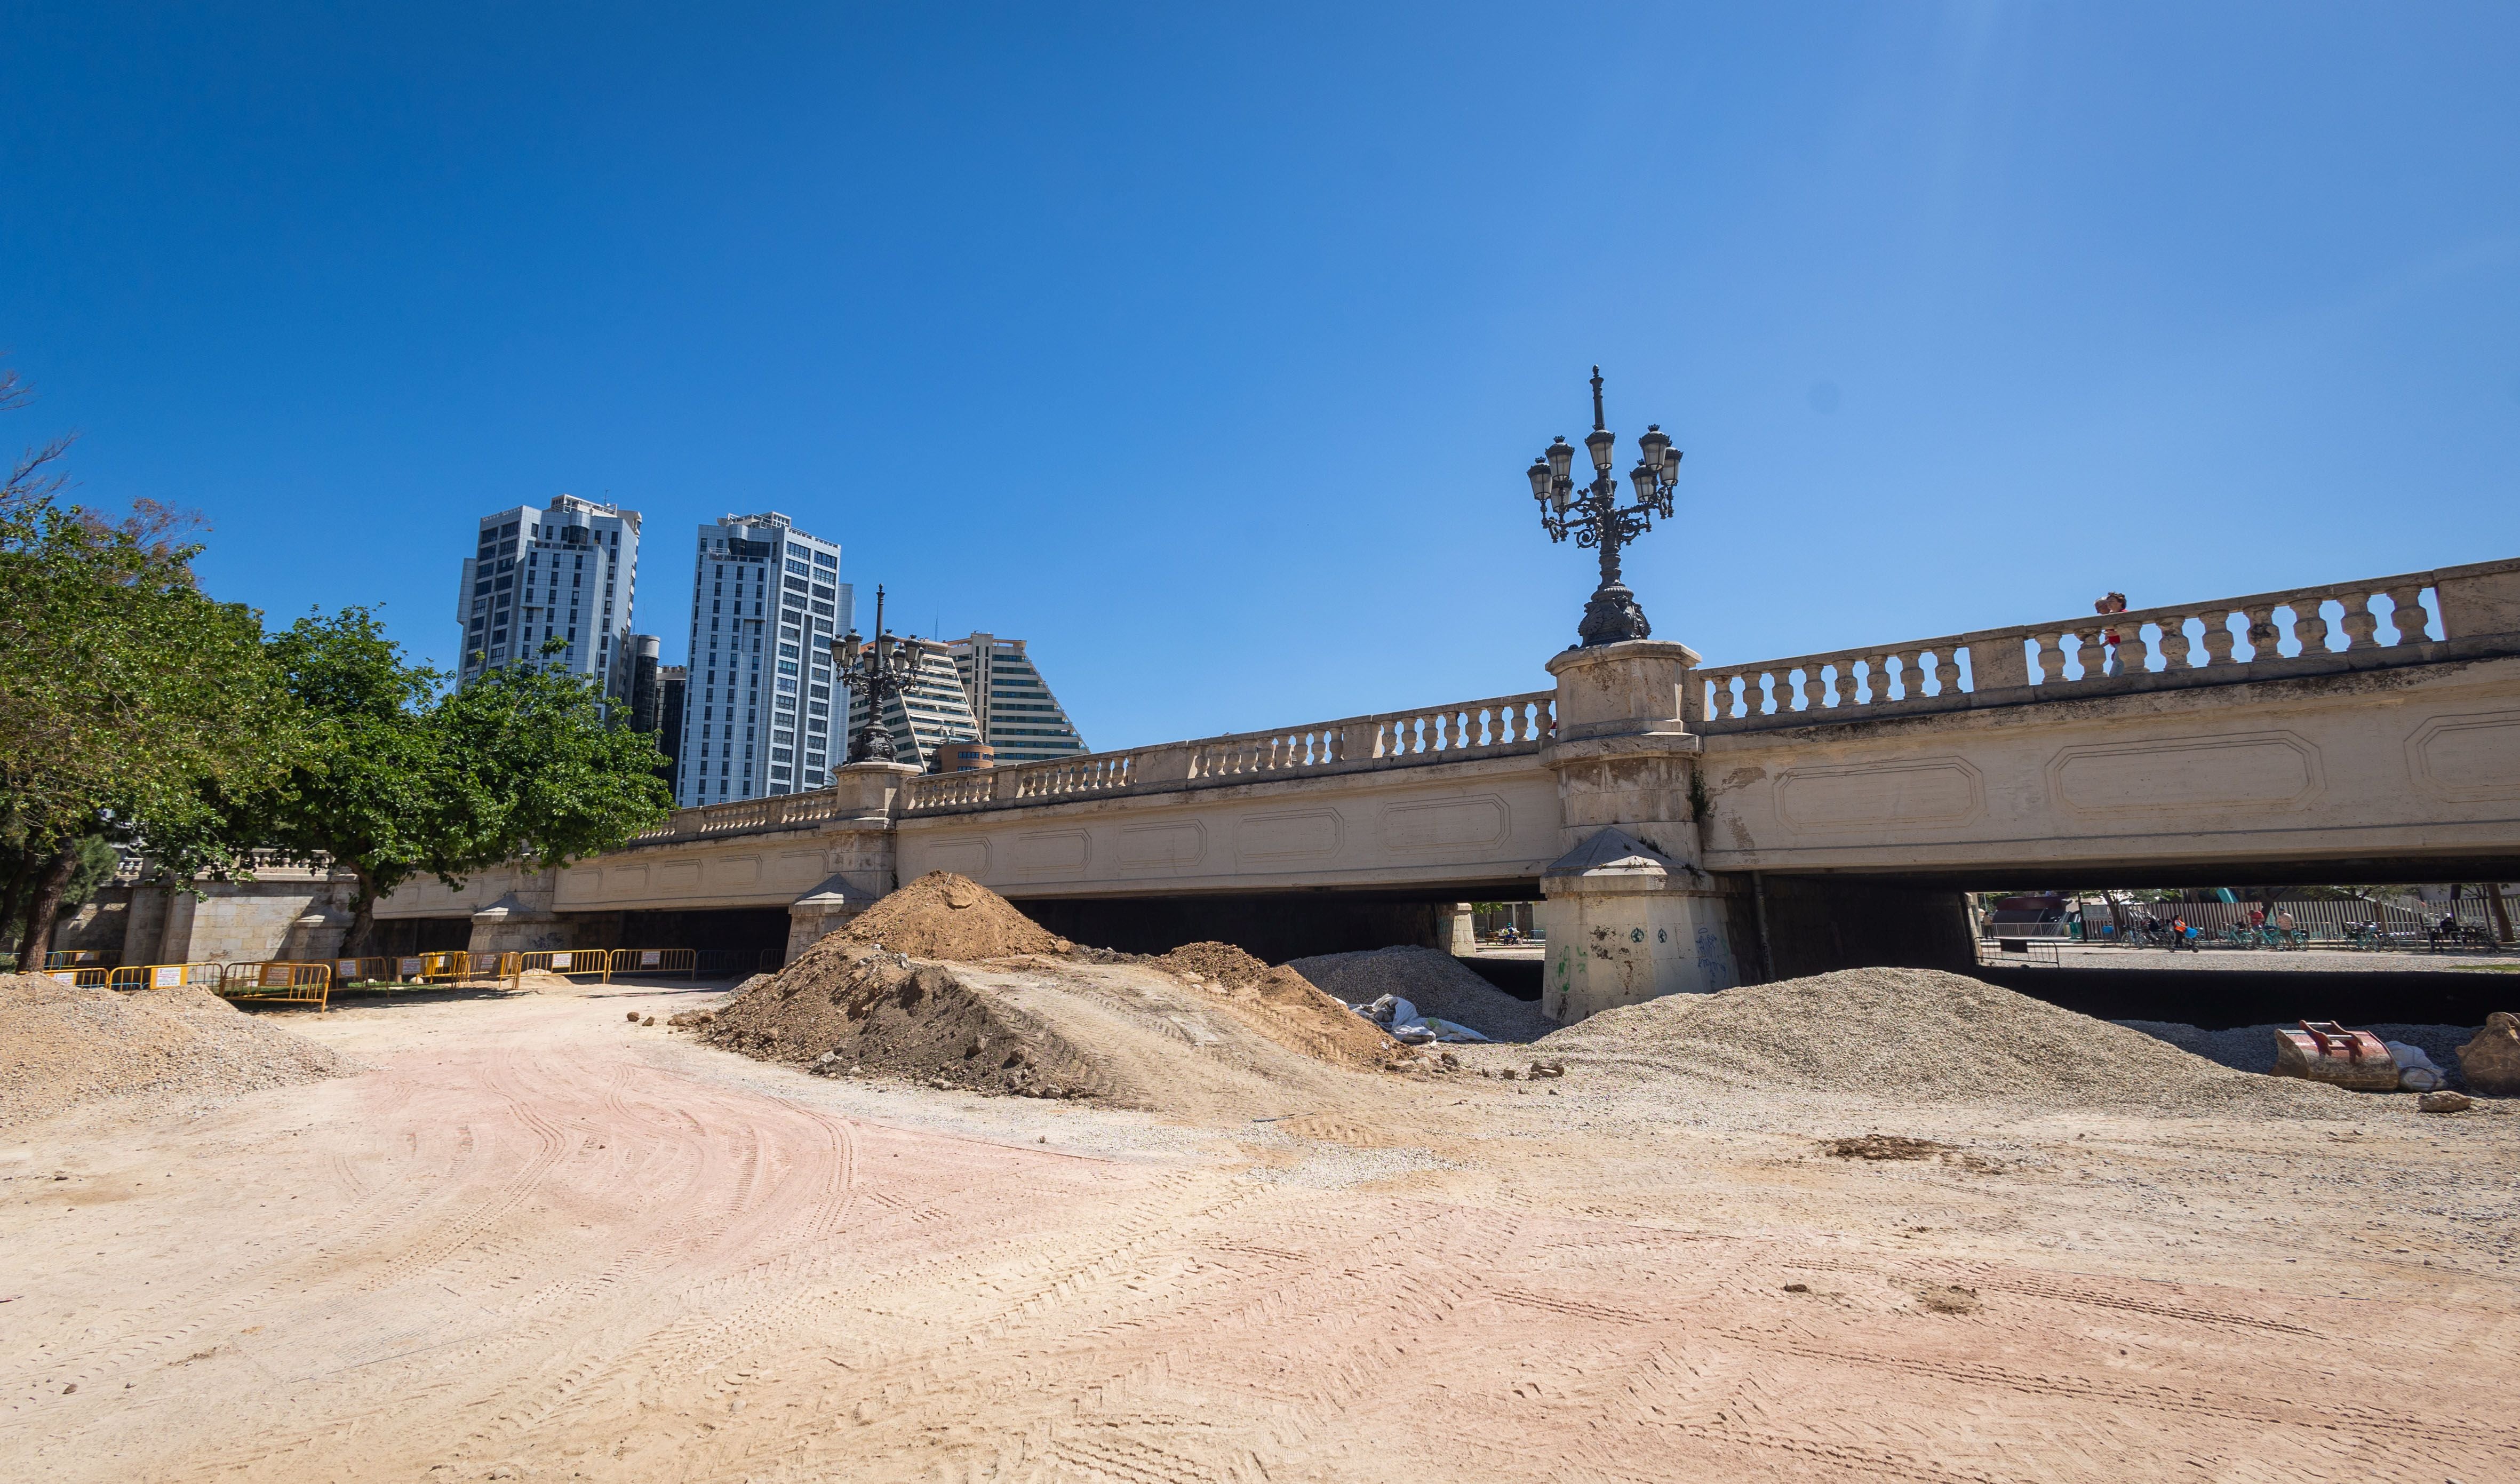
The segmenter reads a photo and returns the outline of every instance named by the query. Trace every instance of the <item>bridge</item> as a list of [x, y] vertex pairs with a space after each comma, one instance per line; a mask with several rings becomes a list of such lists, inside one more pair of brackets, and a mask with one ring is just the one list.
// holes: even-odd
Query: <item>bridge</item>
[[977, 878], [1072, 936], [1115, 942], [1120, 923], [1159, 920], [1187, 936], [1266, 937], [1299, 916], [1382, 911], [1387, 925], [1439, 901], [1538, 898], [1550, 947], [1545, 1008], [1567, 1020], [1645, 997], [1863, 962], [1971, 963], [1958, 887], [2511, 877], [2520, 862], [2520, 560], [1736, 664], [1707, 665], [1685, 645], [1650, 640], [1568, 650], [1547, 660], [1548, 691], [989, 770], [923, 776], [894, 764], [855, 764], [821, 790], [681, 811], [617, 851], [536, 877], [492, 872], [452, 892], [432, 881], [397, 891], [380, 919], [469, 919], [475, 949], [591, 947], [634, 913], [784, 912], [791, 954], [911, 877], [946, 869]]

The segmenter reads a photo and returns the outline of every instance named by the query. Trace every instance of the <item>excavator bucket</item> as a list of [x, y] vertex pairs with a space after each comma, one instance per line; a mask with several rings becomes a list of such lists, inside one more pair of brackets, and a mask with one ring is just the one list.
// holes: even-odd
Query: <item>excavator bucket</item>
[[2399, 1086], [2400, 1068], [2382, 1042], [2367, 1031], [2349, 1031], [2336, 1022], [2304, 1022], [2298, 1030], [2276, 1029], [2275, 1075], [2298, 1076], [2355, 1090], [2395, 1091]]

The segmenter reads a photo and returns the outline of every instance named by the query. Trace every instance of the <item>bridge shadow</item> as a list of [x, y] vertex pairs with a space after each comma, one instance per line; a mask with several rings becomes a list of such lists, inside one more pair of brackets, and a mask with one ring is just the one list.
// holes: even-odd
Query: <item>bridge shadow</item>
[[2215, 1029], [2310, 1019], [2336, 1019], [2348, 1023], [2482, 1024], [2488, 1012], [2520, 1004], [2520, 974], [2471, 969], [2299, 970], [2099, 968], [1981, 966], [1973, 976], [2058, 1007], [2101, 1018], [2167, 1020]]

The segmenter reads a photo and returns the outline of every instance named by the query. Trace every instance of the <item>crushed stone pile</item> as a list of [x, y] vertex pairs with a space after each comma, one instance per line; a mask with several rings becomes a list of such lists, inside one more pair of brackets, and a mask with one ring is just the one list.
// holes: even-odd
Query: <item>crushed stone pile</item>
[[[2298, 1028], [2296, 1024], [2267, 1024], [2210, 1031], [2186, 1023], [2122, 1019], [2114, 1023], [2155, 1038], [2206, 1059], [2239, 1071], [2271, 1074], [2275, 1060], [2275, 1031]], [[2478, 1028], [2432, 1024], [2380, 1023], [2353, 1025], [2349, 1028], [2369, 1031], [2384, 1042], [2399, 1042], [2418, 1046], [2444, 1074], [2452, 1087], [2464, 1087], [2457, 1049], [2478, 1034]]]
[[874, 944], [913, 958], [975, 963], [1032, 954], [1068, 953], [1074, 945], [1039, 925], [992, 890], [957, 874], [934, 871], [887, 894], [842, 929], [841, 935], [855, 943]]
[[2109, 1106], [2170, 1114], [2243, 1112], [2276, 1116], [2342, 1116], [2352, 1095], [2295, 1079], [2254, 1076], [2224, 1067], [2146, 1034], [2058, 1008], [1970, 977], [1935, 970], [1874, 967], [1738, 988], [1710, 995], [1675, 995], [1604, 1012], [1541, 1039], [1534, 1046], [1574, 1065], [1617, 1069], [1744, 1092], [1816, 1093], [1916, 1103], [2001, 1101], [2027, 1109]]
[[1529, 1043], [1559, 1029], [1534, 1003], [1522, 1001], [1500, 990], [1450, 954], [1428, 947], [1402, 946], [1291, 960], [1285, 967], [1346, 1004], [1367, 1005], [1387, 993], [1410, 1001], [1420, 1013], [1464, 1024], [1497, 1042]]
[[250, 1092], [349, 1074], [360, 1068], [331, 1050], [194, 987], [120, 992], [101, 987], [71, 987], [39, 974], [0, 974], [0, 1127], [15, 1126], [98, 1101], [134, 1095], [161, 1095], [206, 1104]]

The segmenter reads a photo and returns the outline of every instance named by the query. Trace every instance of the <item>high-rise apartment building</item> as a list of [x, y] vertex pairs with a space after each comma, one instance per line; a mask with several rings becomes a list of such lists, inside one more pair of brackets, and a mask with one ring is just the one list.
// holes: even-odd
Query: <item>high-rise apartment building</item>
[[[464, 633], [458, 682], [468, 685], [490, 667], [521, 660], [545, 662], [597, 680], [611, 697], [627, 698], [631, 659], [628, 652], [641, 520], [640, 513], [562, 494], [541, 510], [521, 505], [479, 519], [476, 554], [464, 559], [457, 617]], [[545, 640], [562, 640], [565, 647], [546, 662], [541, 652]]]
[[688, 808], [824, 786], [838, 755], [829, 640], [851, 626], [851, 590], [838, 581], [840, 547], [797, 530], [783, 513], [749, 514], [699, 526], [677, 801]]
[[949, 646], [979, 739], [992, 746], [999, 767], [1087, 752], [1088, 747], [1028, 654], [1025, 641], [1001, 639], [987, 633], [975, 633]]

